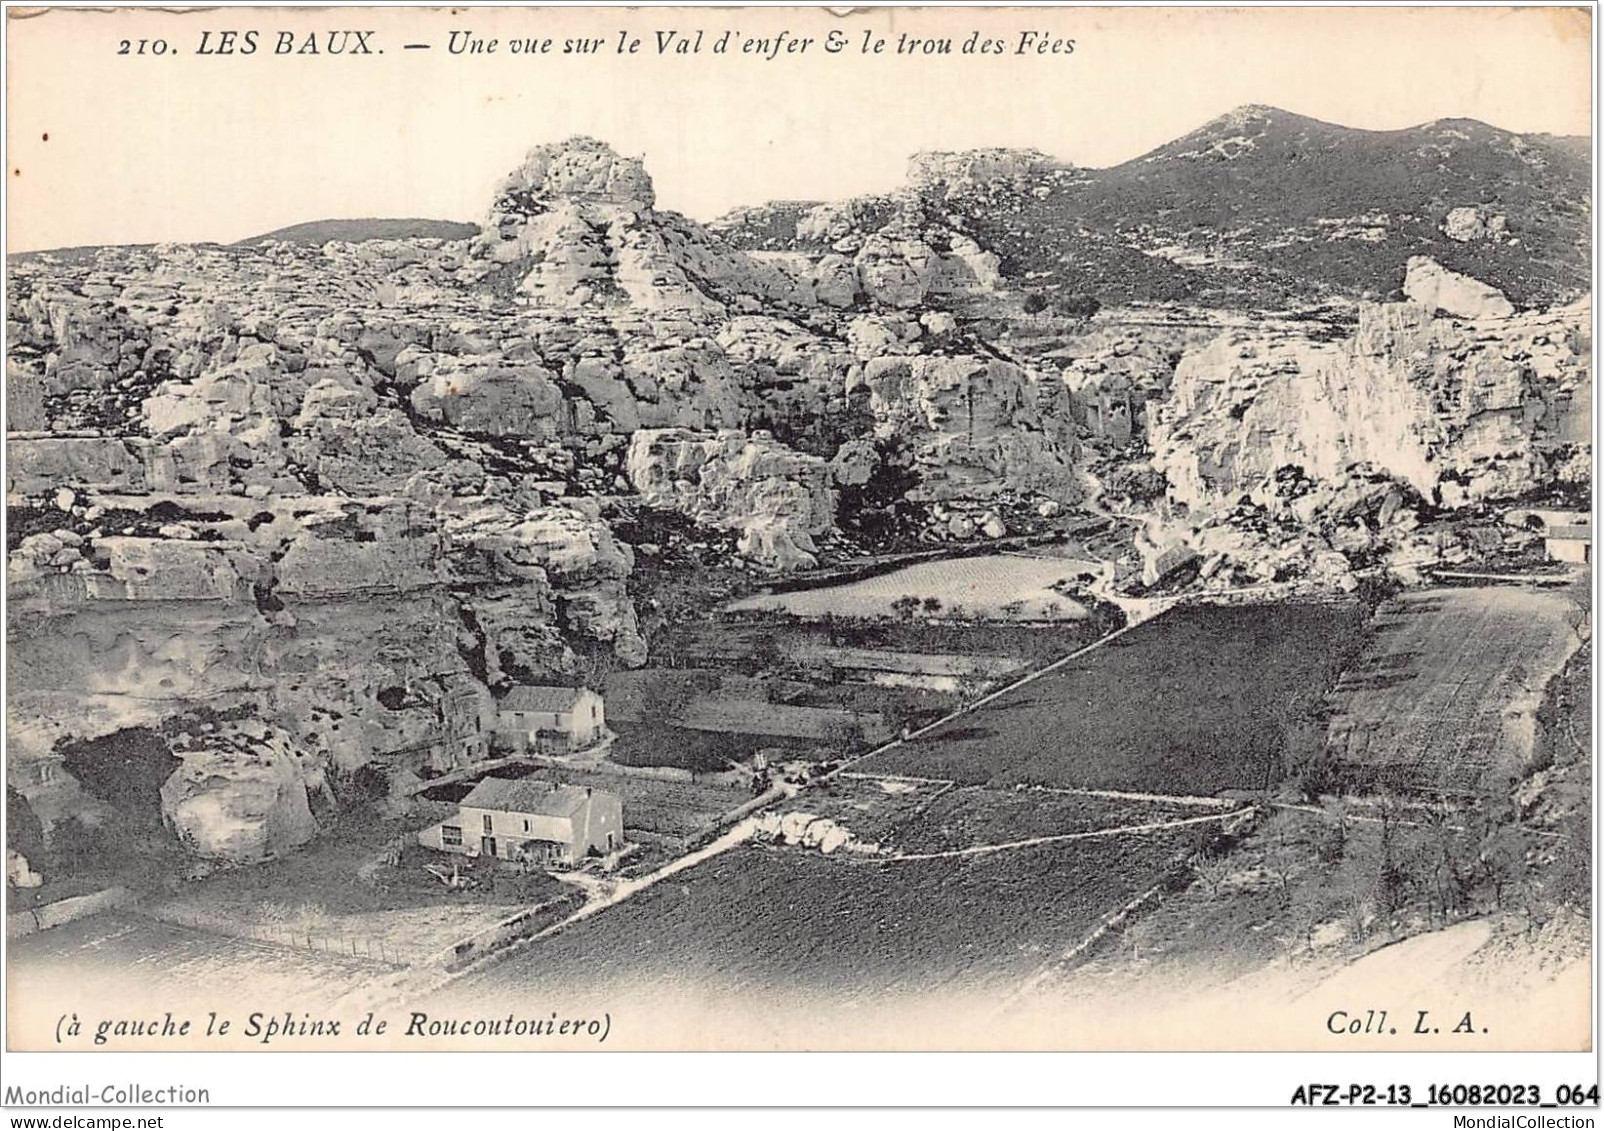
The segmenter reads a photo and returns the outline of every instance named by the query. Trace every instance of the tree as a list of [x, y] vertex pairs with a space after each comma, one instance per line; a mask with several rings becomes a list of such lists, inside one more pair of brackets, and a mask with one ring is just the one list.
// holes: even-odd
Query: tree
[[1294, 703], [1294, 715], [1283, 726], [1282, 766], [1285, 777], [1298, 791], [1302, 799], [1310, 803], [1318, 803], [1322, 795], [1333, 791], [1335, 783], [1334, 767], [1327, 750], [1325, 725], [1317, 719], [1306, 715], [1299, 717]]
[[991, 681], [975, 672], [968, 672], [956, 677], [956, 691], [961, 701], [965, 703], [972, 703], [980, 699], [990, 690]]
[[905, 623], [910, 623], [918, 612], [921, 604], [920, 599], [912, 595], [902, 595], [891, 602], [890, 608], [897, 619]]
[[1303, 885], [1294, 892], [1290, 905], [1285, 909], [1284, 918], [1288, 928], [1282, 939], [1290, 958], [1294, 957], [1299, 947], [1305, 950], [1313, 950], [1315, 943], [1315, 929], [1321, 925], [1326, 912], [1325, 899], [1327, 894], [1323, 888], [1315, 885]]
[[1095, 316], [1101, 309], [1100, 301], [1090, 294], [1076, 292], [1060, 298], [1055, 305], [1058, 312], [1067, 317], [1083, 320], [1088, 320]]
[[1040, 294], [1035, 292], [1026, 295], [1023, 304], [1023, 310], [1025, 314], [1033, 317], [1047, 309], [1048, 304], [1046, 299]]
[[1360, 576], [1355, 593], [1361, 602], [1368, 615], [1373, 615], [1382, 604], [1401, 593], [1403, 588], [1402, 583], [1390, 573], [1385, 571], [1376, 571]]
[[1517, 898], [1524, 888], [1528, 878], [1528, 846], [1526, 836], [1517, 828], [1503, 827], [1492, 831], [1481, 843], [1477, 860], [1481, 880], [1490, 888], [1494, 910], [1502, 910]]
[[1298, 842], [1297, 833], [1298, 814], [1287, 810], [1277, 810], [1264, 825], [1261, 835], [1266, 846], [1263, 866], [1275, 878], [1284, 907], [1291, 904], [1292, 878], [1297, 874], [1306, 854], [1306, 849]]
[[1235, 870], [1231, 862], [1225, 857], [1208, 857], [1198, 859], [1193, 866], [1193, 870], [1199, 882], [1211, 897], [1216, 897], [1221, 893], [1226, 882]]
[[1334, 866], [1340, 863], [1345, 856], [1350, 837], [1351, 825], [1350, 804], [1345, 798], [1334, 797], [1327, 800], [1322, 807], [1321, 818], [1315, 830], [1315, 856], [1322, 865]]
[[1591, 602], [1592, 597], [1590, 568], [1584, 567], [1575, 571], [1571, 581], [1565, 588], [1565, 595], [1572, 605], [1572, 610], [1567, 613], [1566, 619], [1569, 626], [1579, 640], [1585, 640], [1590, 632]]
[[1132, 961], [1141, 962], [1144, 951], [1152, 951], [1156, 949], [1155, 943], [1162, 937], [1157, 924], [1151, 917], [1140, 917], [1126, 926], [1123, 933], [1131, 945]]

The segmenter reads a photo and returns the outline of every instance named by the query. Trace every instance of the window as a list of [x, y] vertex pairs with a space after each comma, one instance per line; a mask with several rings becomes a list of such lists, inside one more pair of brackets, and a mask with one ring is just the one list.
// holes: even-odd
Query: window
[[482, 830], [485, 834], [489, 834], [493, 832], [492, 816], [488, 813], [483, 815], [482, 820]]
[[523, 832], [530, 832], [530, 822], [526, 817], [523, 821]]
[[596, 721], [598, 714], [598, 709], [596, 705], [592, 703], [591, 710], [592, 722]]
[[463, 842], [462, 830], [461, 826], [443, 825], [441, 829], [441, 839], [443, 846], [460, 847]]

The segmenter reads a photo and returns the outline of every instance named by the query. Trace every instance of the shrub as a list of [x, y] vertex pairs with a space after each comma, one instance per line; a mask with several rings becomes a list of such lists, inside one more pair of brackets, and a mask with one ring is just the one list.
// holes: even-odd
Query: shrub
[[37, 868], [42, 861], [45, 848], [45, 840], [42, 825], [25, 797], [8, 783], [6, 789], [6, 831], [7, 847], [21, 854]]
[[1067, 317], [1088, 320], [1097, 314], [1101, 308], [1101, 303], [1094, 296], [1083, 293], [1073, 293], [1057, 300], [1055, 306], [1059, 313]]

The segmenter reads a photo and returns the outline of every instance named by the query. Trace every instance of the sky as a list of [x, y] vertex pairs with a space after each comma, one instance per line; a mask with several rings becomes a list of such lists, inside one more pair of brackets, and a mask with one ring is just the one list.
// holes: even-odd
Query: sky
[[[7, 22], [8, 251], [93, 244], [240, 239], [304, 220], [368, 216], [478, 220], [496, 183], [534, 145], [586, 133], [646, 162], [661, 206], [706, 221], [735, 206], [773, 199], [834, 199], [896, 187], [914, 151], [995, 146], [1032, 147], [1083, 166], [1102, 167], [1133, 158], [1240, 104], [1261, 103], [1358, 128], [1395, 129], [1443, 117], [1472, 117], [1518, 132], [1590, 133], [1590, 14], [1576, 9], [1057, 9], [881, 8], [839, 17], [820, 9], [237, 9], [183, 12], [59, 10]], [[307, 33], [368, 30], [373, 56], [274, 54], [281, 32], [301, 47]], [[734, 43], [762, 36], [812, 37], [808, 50], [774, 58], [710, 51], [726, 30]], [[257, 31], [254, 55], [198, 54], [204, 33]], [[657, 53], [655, 32], [704, 33], [701, 54]], [[1074, 42], [1073, 54], [1013, 53], [1024, 32]], [[897, 36], [953, 40], [954, 55], [896, 54]], [[446, 49], [452, 30], [499, 41], [495, 53], [453, 54]], [[1004, 43], [1004, 54], [962, 54], [961, 43], [973, 33]], [[596, 55], [562, 55], [569, 38], [602, 39]], [[513, 44], [550, 38], [551, 54], [513, 53]], [[823, 51], [830, 30], [845, 36], [845, 50]], [[637, 53], [618, 52], [618, 35], [642, 40]], [[864, 35], [887, 40], [883, 53], [863, 52]]]

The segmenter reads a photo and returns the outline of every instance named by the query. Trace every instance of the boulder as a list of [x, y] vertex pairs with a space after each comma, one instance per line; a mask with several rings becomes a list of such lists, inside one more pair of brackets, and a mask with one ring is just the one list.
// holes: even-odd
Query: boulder
[[174, 745], [182, 764], [161, 787], [162, 818], [191, 852], [199, 857], [235, 863], [252, 863], [278, 856], [313, 839], [318, 829], [308, 802], [307, 785], [287, 735], [249, 720], [194, 737], [193, 742]]
[[1407, 299], [1431, 310], [1466, 319], [1506, 318], [1514, 314], [1514, 307], [1498, 289], [1468, 276], [1447, 270], [1430, 257], [1414, 256], [1408, 261], [1403, 289]]
[[1484, 206], [1460, 206], [1449, 210], [1442, 225], [1443, 231], [1448, 238], [1457, 242], [1471, 242], [1502, 239], [1507, 229], [1507, 218], [1502, 214], [1494, 212]]

